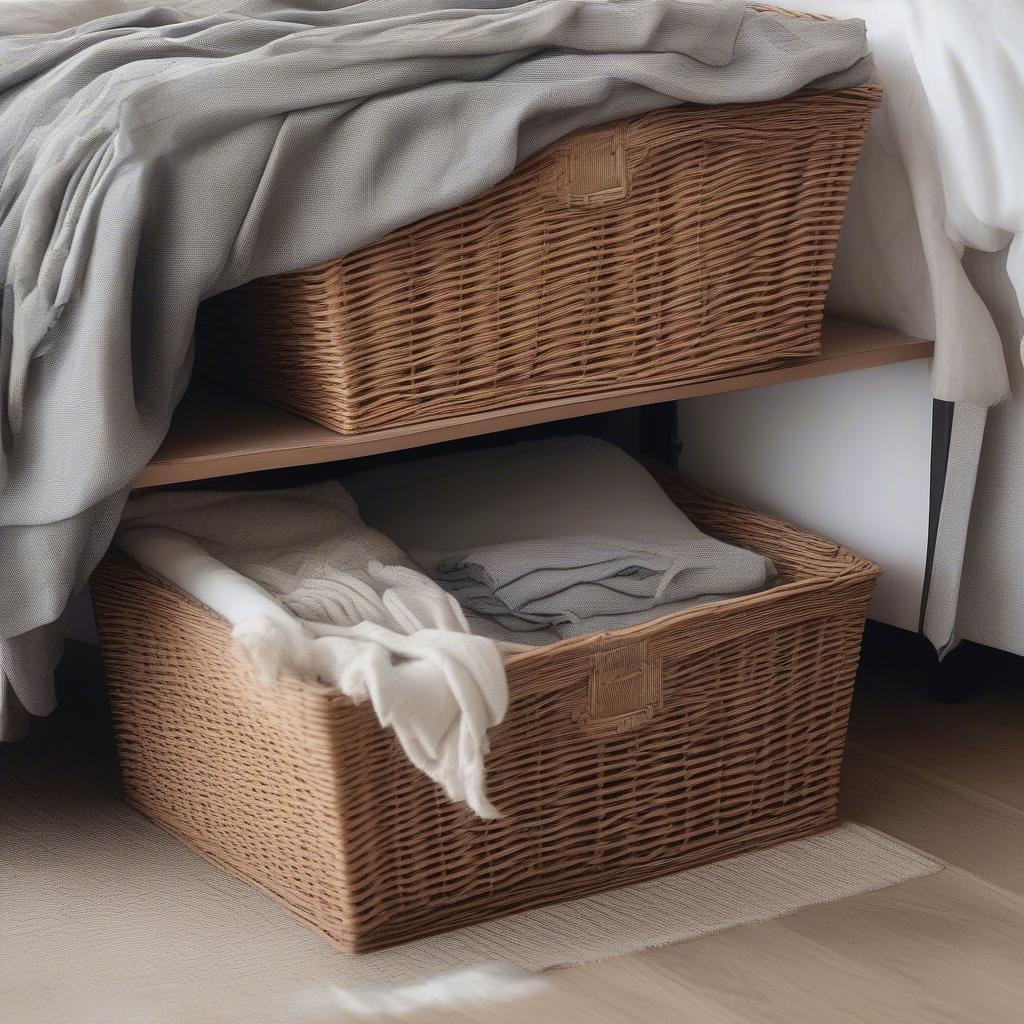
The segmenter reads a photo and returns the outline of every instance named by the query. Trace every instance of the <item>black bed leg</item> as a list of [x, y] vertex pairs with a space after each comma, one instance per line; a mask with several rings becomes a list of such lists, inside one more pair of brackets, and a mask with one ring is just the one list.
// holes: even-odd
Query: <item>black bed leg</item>
[[978, 675], [974, 649], [970, 643], [962, 642], [940, 662], [933, 648], [930, 653], [931, 662], [928, 678], [928, 693], [933, 700], [942, 703], [957, 703], [967, 700], [975, 693]]

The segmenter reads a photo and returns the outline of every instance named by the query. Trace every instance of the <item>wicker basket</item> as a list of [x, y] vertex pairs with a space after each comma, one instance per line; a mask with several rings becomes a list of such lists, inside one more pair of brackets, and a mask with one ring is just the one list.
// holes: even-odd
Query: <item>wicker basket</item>
[[819, 354], [822, 311], [850, 182], [872, 110], [881, 95], [873, 86], [832, 92], [800, 94], [777, 102], [716, 107], [678, 107], [575, 133], [524, 162], [513, 175], [468, 204], [426, 218], [348, 256], [303, 271], [257, 281], [205, 303], [198, 322], [198, 354], [204, 372], [346, 434], [531, 404], [680, 383]]
[[533, 906], [608, 889], [823, 830], [835, 822], [838, 781], [860, 639], [878, 567], [856, 555], [789, 525], [685, 485], [673, 474], [662, 481], [670, 495], [710, 533], [769, 554], [780, 568], [780, 584], [767, 591], [687, 610], [639, 627], [570, 640], [508, 659], [511, 711], [496, 731], [487, 767], [489, 793], [505, 817], [490, 823], [451, 803], [407, 761], [392, 733], [381, 729], [369, 707], [352, 705], [336, 691], [291, 680], [269, 691], [242, 670], [231, 651], [229, 628], [207, 609], [120, 557], [109, 557], [94, 578], [94, 592], [127, 796], [135, 806], [211, 861], [263, 890], [346, 951], [365, 951]]

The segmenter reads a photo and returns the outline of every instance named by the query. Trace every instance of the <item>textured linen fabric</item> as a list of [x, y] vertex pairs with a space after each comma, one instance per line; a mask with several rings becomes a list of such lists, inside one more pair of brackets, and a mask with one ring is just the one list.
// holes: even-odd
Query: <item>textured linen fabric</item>
[[0, 443], [0, 641], [7, 684], [27, 711], [43, 715], [54, 705], [48, 664], [14, 652], [40, 647], [37, 629], [54, 635], [69, 594], [81, 587], [112, 536], [131, 482], [158, 448], [189, 377], [195, 313], [200, 300], [263, 275], [289, 271], [339, 256], [428, 214], [462, 203], [508, 175], [521, 160], [574, 129], [676, 104], [769, 100], [809, 85], [829, 87], [862, 83], [871, 73], [862, 24], [797, 22], [732, 3], [707, 5], [667, 0], [533, 0], [527, 4], [472, 0], [451, 8], [436, 0], [373, 0], [349, 4], [317, 0], [220, 2], [137, 8], [118, 2], [109, 16], [48, 32], [63, 5], [0, 6]]
[[933, 557], [924, 608], [923, 633], [932, 643], [940, 657], [944, 657], [958, 642], [955, 630], [967, 538], [974, 499], [978, 469], [988, 413], [987, 408], [971, 403], [961, 402], [954, 406], [948, 449], [945, 481], [942, 492]]
[[[1000, 328], [1014, 397], [990, 411], [986, 426], [984, 409], [956, 407], [935, 560], [947, 559], [933, 574], [926, 605], [926, 633], [943, 654], [962, 637], [1024, 654], [1020, 542], [1022, 420], [1020, 395], [1024, 336], [1019, 311], [1024, 302], [1024, 142], [1020, 121], [1024, 110], [1024, 6], [1014, 0], [946, 0], [941, 4], [907, 0], [901, 5], [909, 47], [926, 96], [940, 160], [947, 232], [959, 247], [978, 251], [965, 261]], [[1002, 254], [985, 263], [980, 253]]]
[[232, 624], [235, 646], [263, 681], [271, 685], [284, 675], [334, 686], [354, 701], [369, 701], [383, 727], [392, 729], [412, 763], [440, 785], [451, 800], [467, 803], [480, 817], [498, 817], [498, 811], [486, 797], [484, 760], [489, 749], [488, 730], [502, 722], [508, 707], [507, 679], [499, 650], [492, 641], [473, 635], [456, 601], [414, 568], [391, 541], [363, 523], [351, 498], [336, 482], [262, 492], [169, 492], [141, 495], [130, 501], [115, 543], [131, 557], [201, 601]]
[[494, 637], [540, 643], [638, 624], [700, 602], [760, 589], [775, 575], [774, 566], [766, 557], [706, 536], [672, 502], [646, 469], [614, 445], [588, 437], [563, 437], [389, 465], [345, 478], [367, 521], [397, 540], [420, 567], [463, 603], [475, 631]]
[[994, 314], [1003, 339], [1014, 397], [989, 411], [977, 472], [977, 482], [968, 530], [958, 605], [953, 610], [947, 605], [944, 618], [946, 627], [956, 617], [955, 636], [1024, 656], [1024, 462], [1024, 364], [1016, 356], [1024, 330], [1024, 316], [1018, 304], [1017, 290], [1006, 273], [1006, 254], [969, 252], [965, 261], [972, 280]]
[[[960, 245], [987, 252], [1006, 251], [1005, 266], [1019, 305], [1024, 308], [1024, 135], [1020, 130], [1024, 104], [1024, 6], [1017, 0], [945, 0], [940, 5], [921, 0], [906, 0], [902, 7], [907, 27], [906, 34], [916, 68], [924, 86], [939, 151], [949, 233]], [[1019, 337], [1015, 358], [1022, 358], [1024, 342]]]
[[[413, 568], [409, 559], [390, 539], [365, 525], [351, 496], [335, 481], [268, 491], [226, 491], [212, 490], [144, 492], [133, 496], [126, 507], [119, 539], [138, 528], [149, 527], [176, 530], [194, 539], [215, 559], [269, 591], [294, 615], [306, 611], [315, 601], [316, 593], [309, 588], [326, 581], [358, 578], [370, 562]], [[363, 597], [356, 588], [347, 598], [335, 597], [333, 607], [323, 609], [324, 622], [386, 621], [387, 613], [379, 610], [375, 592]]]
[[[683, 546], [661, 548], [608, 537], [559, 537], [497, 544], [446, 557], [437, 566], [436, 579], [469, 612], [490, 618], [510, 633], [554, 632], [560, 639], [633, 625], [702, 600], [750, 592], [764, 586], [775, 572], [769, 559], [701, 534]], [[538, 495], [540, 503], [551, 496]]]
[[[935, 352], [932, 367], [932, 394], [937, 399], [989, 407], [1008, 397], [1009, 383], [1000, 337], [990, 313], [972, 285], [963, 267], [964, 241], [952, 226], [945, 184], [952, 172], [939, 145], [945, 105], [918, 71], [903, 9], [910, 0], [794, 0], [788, 5], [795, 10], [863, 20], [884, 96], [855, 176], [839, 245], [829, 304], [832, 311], [935, 339]], [[923, 19], [938, 18], [947, 5], [921, 4]]]

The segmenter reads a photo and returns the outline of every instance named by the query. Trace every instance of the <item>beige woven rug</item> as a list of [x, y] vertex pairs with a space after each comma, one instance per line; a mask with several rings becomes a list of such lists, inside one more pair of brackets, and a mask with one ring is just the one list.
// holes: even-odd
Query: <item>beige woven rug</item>
[[[297, 923], [273, 902], [209, 865], [122, 804], [108, 775], [93, 777], [51, 760], [4, 756], [0, 768], [0, 1019], [21, 1024], [241, 1024], [355, 1020], [360, 1009], [369, 1014], [466, 997], [476, 983], [488, 998], [514, 998], [545, 983], [531, 972], [604, 958], [789, 914], [802, 908], [888, 887], [940, 870], [941, 864], [876, 831], [847, 823], [829, 833], [614, 892], [516, 916], [361, 958], [344, 957]], [[447, 981], [413, 984], [419, 979], [484, 964], [498, 965], [481, 980], [472, 970]]]

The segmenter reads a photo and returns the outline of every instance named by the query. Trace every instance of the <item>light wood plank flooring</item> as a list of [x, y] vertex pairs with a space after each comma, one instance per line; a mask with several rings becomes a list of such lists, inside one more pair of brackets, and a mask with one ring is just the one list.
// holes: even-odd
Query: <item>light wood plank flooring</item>
[[[551, 972], [545, 993], [520, 1002], [418, 1012], [401, 1018], [409, 1024], [829, 1024], [1019, 1024], [1024, 1021], [1024, 684], [1018, 662], [1005, 658], [974, 700], [956, 707], [931, 704], [911, 666], [876, 656], [860, 680], [843, 789], [845, 816], [887, 832], [947, 862], [947, 870], [897, 888], [803, 911], [792, 917], [595, 965]], [[105, 743], [102, 714], [95, 719], [98, 748]]]

